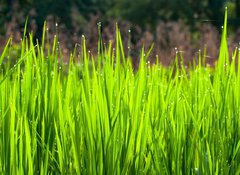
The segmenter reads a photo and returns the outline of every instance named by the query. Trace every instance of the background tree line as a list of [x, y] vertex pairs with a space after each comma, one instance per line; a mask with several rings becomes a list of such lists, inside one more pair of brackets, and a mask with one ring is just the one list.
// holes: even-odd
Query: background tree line
[[[0, 0], [0, 45], [1, 43], [1, 38], [11, 35], [18, 36], [14, 38], [21, 38], [22, 34], [22, 30], [27, 17], [28, 21], [29, 29], [33, 31], [35, 38], [41, 39], [42, 27], [45, 20], [49, 21], [48, 26], [54, 36], [56, 32], [55, 22], [59, 22], [59, 38], [66, 53], [74, 47], [75, 43], [79, 42], [79, 35], [84, 34], [87, 36], [89, 49], [94, 51], [98, 38], [97, 24], [100, 20], [103, 24], [103, 32], [105, 41], [114, 38], [114, 22], [119, 21], [120, 28], [122, 28], [123, 41], [125, 46], [129, 45], [128, 38], [129, 36], [128, 29], [132, 29], [130, 46], [136, 50], [140, 50], [143, 43], [147, 47], [155, 43], [153, 54], [160, 54], [163, 61], [168, 64], [175, 53], [174, 47], [179, 47], [179, 49], [184, 51], [185, 57], [188, 60], [193, 58], [199, 48], [207, 47], [210, 62], [214, 62], [217, 57], [221, 27], [223, 22], [225, 7], [228, 6], [228, 25], [231, 36], [229, 38], [229, 44], [234, 47], [239, 45], [240, 37], [240, 0], [203, 0], [199, 1], [193, 0], [137, 0], [133, 1], [125, 0]], [[138, 53], [130, 52], [133, 57], [137, 58]]]
[[[238, 27], [240, 23], [240, 0], [203, 0], [199, 1], [191, 0], [137, 0], [133, 1], [125, 0], [40, 0], [0, 0], [1, 21], [2, 26], [5, 21], [10, 21], [12, 16], [17, 13], [23, 13], [23, 16], [28, 16], [30, 11], [33, 9], [37, 12], [35, 18], [38, 25], [42, 25], [48, 14], [51, 14], [58, 17], [70, 30], [73, 26], [72, 25], [71, 12], [73, 8], [77, 11], [75, 18], [83, 23], [89, 19], [91, 14], [101, 13], [103, 21], [110, 16], [118, 19], [122, 19], [138, 25], [142, 27], [154, 28], [159, 20], [164, 20], [162, 21], [183, 19], [185, 23], [193, 27], [198, 23], [204, 20], [209, 20], [214, 25], [218, 27], [221, 26], [224, 12], [224, 7], [228, 6], [230, 15], [229, 20], [231, 27], [234, 29]], [[15, 9], [17, 5], [19, 9]]]

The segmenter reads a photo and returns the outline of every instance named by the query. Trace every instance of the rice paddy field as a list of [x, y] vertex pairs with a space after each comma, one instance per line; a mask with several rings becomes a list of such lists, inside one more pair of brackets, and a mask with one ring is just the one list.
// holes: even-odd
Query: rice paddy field
[[213, 68], [205, 64], [206, 51], [199, 52], [199, 56], [192, 65], [184, 66], [182, 53], [177, 51], [175, 61], [170, 67], [164, 67], [159, 63], [149, 64], [148, 60], [152, 49], [145, 53], [144, 48], [139, 54], [140, 61], [138, 69], [134, 70], [130, 60], [124, 52], [119, 29], [116, 27], [116, 44], [103, 45], [100, 38], [98, 46], [99, 52], [97, 56], [93, 56], [87, 51], [84, 36], [82, 38], [80, 55], [73, 51], [69, 64], [63, 64], [61, 52], [56, 36], [52, 45], [47, 42], [45, 31], [43, 34], [41, 43], [34, 44], [31, 34], [25, 34], [22, 40], [20, 56], [12, 66], [8, 56], [12, 48], [10, 39], [0, 57], [0, 174], [16, 175], [33, 174], [84, 174], [88, 175], [101, 174], [111, 175], [118, 174], [124, 175], [129, 174], [185, 175], [189, 174], [204, 175], [240, 175], [240, 62], [236, 60], [240, 57], [240, 49], [236, 48], [234, 52], [229, 54], [227, 43], [227, 16], [226, 14], [218, 62]]

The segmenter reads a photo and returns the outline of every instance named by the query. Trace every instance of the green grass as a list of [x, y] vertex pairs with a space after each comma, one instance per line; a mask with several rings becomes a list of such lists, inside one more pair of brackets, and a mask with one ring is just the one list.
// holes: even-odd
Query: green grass
[[0, 174], [84, 174], [88, 175], [95, 174], [164, 174], [170, 175], [175, 174], [217, 175], [240, 174], [240, 70], [240, 63], [236, 61], [240, 54], [240, 50], [236, 49], [229, 60], [227, 44], [227, 16], [226, 14], [218, 63], [214, 69], [204, 65], [205, 53], [199, 54], [198, 63], [186, 69], [181, 63], [182, 57], [181, 53], [177, 53], [175, 63], [169, 67], [164, 67], [159, 63], [150, 66], [147, 61], [150, 52], [146, 53], [142, 50], [140, 56], [140, 64], [138, 70], [134, 71], [129, 58], [124, 56], [123, 47], [119, 30], [116, 28], [116, 43], [115, 50], [110, 42], [107, 48], [103, 47], [99, 39], [99, 53], [96, 59], [86, 51], [85, 38], [82, 38], [81, 54], [78, 58], [75, 52], [71, 55], [71, 59], [68, 65], [63, 64], [61, 54], [56, 37], [51, 48], [47, 48], [48, 43], [43, 32], [42, 43], [33, 45], [32, 36], [24, 37], [21, 44], [21, 55], [14, 66], [9, 63], [7, 56], [11, 49], [11, 38], [6, 46], [0, 58]]

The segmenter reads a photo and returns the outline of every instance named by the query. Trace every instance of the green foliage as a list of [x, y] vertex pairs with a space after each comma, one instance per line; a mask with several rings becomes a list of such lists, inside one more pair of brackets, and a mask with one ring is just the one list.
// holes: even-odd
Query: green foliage
[[197, 20], [202, 18], [212, 20], [213, 23], [218, 26], [223, 25], [219, 23], [222, 22], [222, 18], [224, 11], [224, 4], [225, 0], [204, 0], [200, 1], [188, 0], [171, 0], [167, 1], [163, 0], [139, 0], [135, 1], [121, 0], [116, 0], [115, 7], [112, 12], [116, 16], [120, 16], [124, 18], [142, 26], [153, 26], [160, 20], [176, 20], [180, 18], [185, 20], [186, 23], [193, 25], [200, 21]]
[[230, 25], [236, 28], [239, 26], [240, 8], [240, 0], [233, 1], [221, 0], [203, 0], [199, 1], [191, 0], [138, 0], [134, 1], [124, 0], [60, 0], [20, 0], [21, 1], [12, 0], [10, 1], [0, 1], [0, 11], [4, 14], [8, 16], [8, 18], [1, 18], [0, 24], [4, 24], [7, 19], [8, 22], [10, 17], [20, 11], [12, 11], [13, 9], [14, 3], [19, 3], [20, 8], [19, 9], [24, 16], [28, 16], [31, 9], [35, 9], [37, 13], [36, 20], [38, 26], [40, 29], [47, 15], [51, 14], [60, 19], [67, 27], [69, 29], [73, 28], [72, 22], [76, 17], [73, 19], [71, 16], [72, 8], [77, 9], [78, 13], [73, 14], [79, 17], [80, 21], [85, 21], [89, 20], [90, 15], [100, 13], [103, 20], [111, 16], [127, 20], [142, 27], [149, 27], [154, 29], [159, 20], [177, 20], [180, 18], [192, 26], [198, 23], [203, 19], [209, 21], [219, 28], [222, 24], [222, 17], [224, 13], [224, 7], [229, 6], [231, 11], [230, 18]]
[[134, 174], [236, 174], [240, 174], [240, 100], [240, 62], [236, 63], [236, 58], [240, 56], [240, 50], [235, 50], [232, 56], [233, 60], [229, 61], [226, 26], [227, 17], [226, 16], [218, 62], [216, 68], [204, 67], [205, 53], [201, 54], [192, 67], [185, 68], [182, 64], [182, 53], [176, 53], [176, 60], [172, 67], [165, 68], [158, 63], [151, 65], [147, 61], [150, 51], [145, 54], [143, 48], [141, 52], [139, 68], [134, 72], [129, 58], [125, 56], [119, 30], [116, 28], [116, 43], [115, 50], [110, 42], [107, 48], [102, 48], [102, 44], [99, 40], [99, 54], [95, 63], [93, 56], [86, 51], [85, 37], [82, 38], [80, 57], [76, 57], [74, 52], [68, 65], [68, 73], [64, 74], [64, 65], [56, 36], [51, 49], [44, 50], [46, 44], [50, 45], [45, 39], [45, 31], [42, 37], [42, 44], [33, 45], [32, 36], [23, 37], [20, 57], [14, 66], [7, 68], [6, 72], [2, 71], [5, 56], [8, 52], [10, 40], [0, 58], [0, 174]]
[[[0, 26], [4, 26], [5, 20], [6, 22], [6, 16], [3, 14], [6, 14], [7, 10], [7, 4], [3, 1], [5, 0], [0, 0]], [[3, 27], [0, 27], [0, 35], [4, 35], [5, 31]]]

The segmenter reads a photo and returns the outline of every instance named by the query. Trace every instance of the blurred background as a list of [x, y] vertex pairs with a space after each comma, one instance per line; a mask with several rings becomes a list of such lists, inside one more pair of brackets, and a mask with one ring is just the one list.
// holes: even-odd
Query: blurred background
[[136, 0], [132, 1], [128, 0], [0, 0], [0, 47], [3, 47], [8, 37], [13, 36], [14, 43], [19, 43], [23, 34], [23, 30], [26, 19], [28, 18], [28, 31], [33, 33], [35, 38], [41, 39], [43, 25], [46, 20], [50, 39], [56, 34], [58, 34], [63, 54], [67, 58], [70, 52], [74, 47], [76, 43], [80, 43], [82, 34], [86, 35], [88, 49], [93, 53], [96, 53], [96, 48], [98, 37], [98, 25], [101, 25], [102, 35], [104, 42], [108, 42], [109, 39], [114, 41], [115, 29], [115, 23], [117, 22], [122, 34], [124, 46], [131, 49], [131, 53], [132, 59], [137, 61], [140, 50], [143, 44], [147, 50], [153, 42], [155, 46], [151, 57], [154, 62], [155, 55], [159, 55], [160, 61], [164, 64], [169, 64], [172, 58], [174, 58], [176, 48], [182, 53], [186, 61], [192, 60], [197, 56], [199, 49], [207, 48], [207, 58], [210, 65], [217, 59], [220, 39], [224, 16], [225, 7], [228, 7], [228, 35], [229, 48], [233, 49], [239, 45], [240, 37], [240, 0]]

